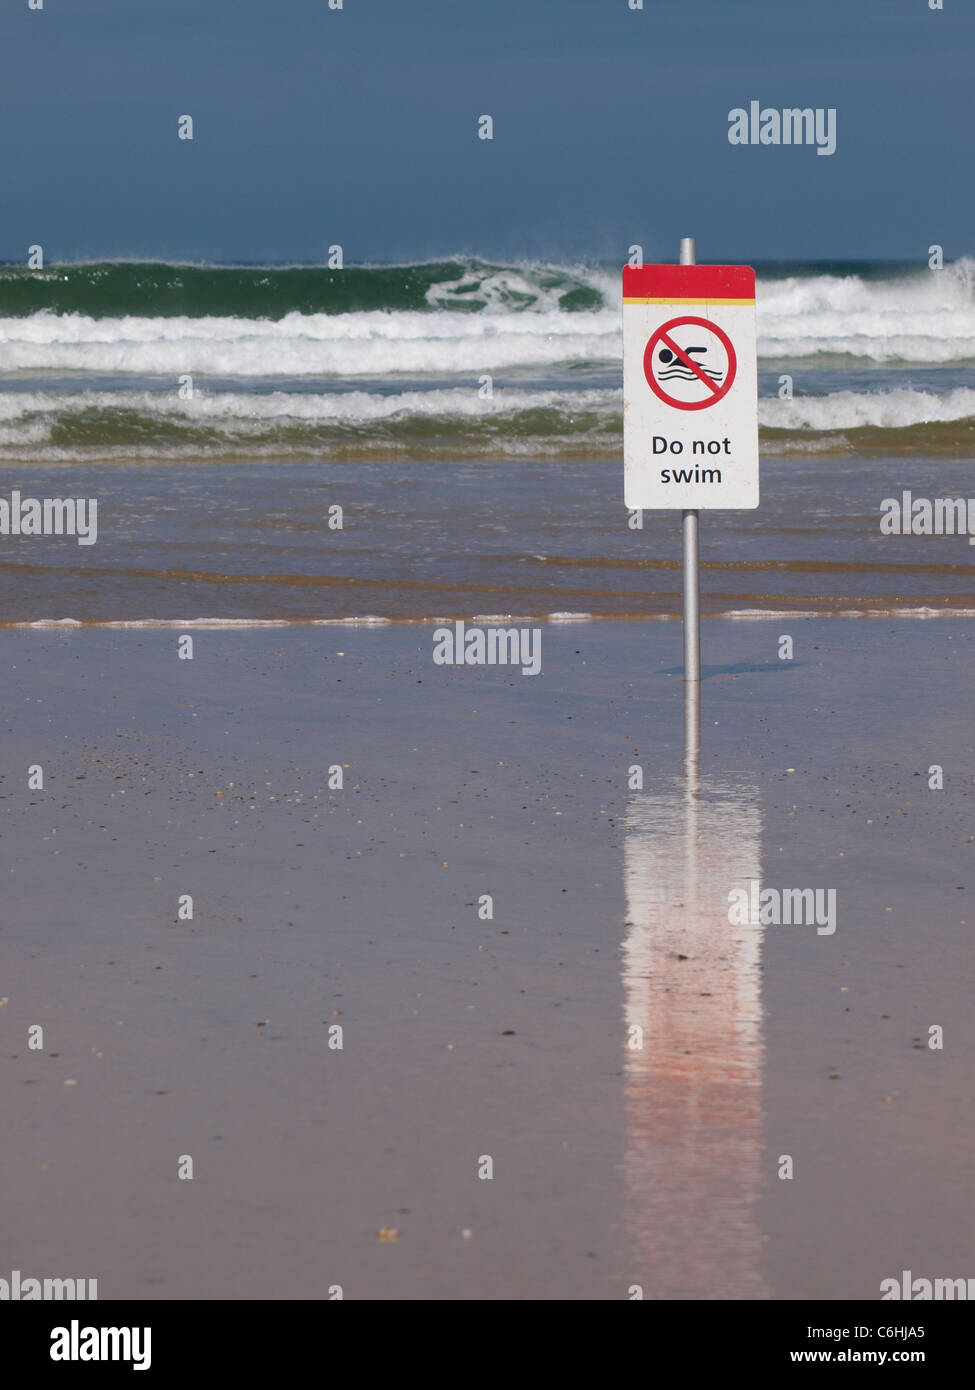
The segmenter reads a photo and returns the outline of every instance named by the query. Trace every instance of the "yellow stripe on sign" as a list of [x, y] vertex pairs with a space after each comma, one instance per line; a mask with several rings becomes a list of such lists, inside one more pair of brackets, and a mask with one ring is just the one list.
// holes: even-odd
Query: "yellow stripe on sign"
[[650, 298], [643, 297], [639, 298], [623, 298], [623, 305], [697, 305], [738, 306], [755, 305], [755, 298]]

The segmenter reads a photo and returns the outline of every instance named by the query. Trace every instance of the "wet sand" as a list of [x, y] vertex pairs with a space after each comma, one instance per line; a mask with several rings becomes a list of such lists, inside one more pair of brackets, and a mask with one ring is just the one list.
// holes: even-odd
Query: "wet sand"
[[[680, 624], [606, 621], [545, 626], [541, 674], [432, 665], [432, 626], [196, 631], [194, 661], [178, 661], [176, 630], [2, 631], [3, 912], [0, 916], [0, 1029], [4, 1058], [4, 1224], [0, 1276], [97, 1278], [100, 1298], [327, 1298], [333, 1285], [354, 1299], [625, 1299], [637, 1284], [648, 1298], [878, 1298], [882, 1278], [972, 1276], [972, 968], [975, 740], [966, 695], [975, 674], [974, 624], [964, 619], [831, 619], [705, 622], [701, 781], [696, 795], [681, 783]], [[758, 874], [764, 886], [836, 888], [838, 929], [728, 923], [728, 890]], [[776, 657], [782, 632], [796, 638], [794, 662]], [[945, 792], [927, 790], [932, 763], [944, 765]], [[44, 790], [27, 790], [30, 764], [44, 766]], [[193, 895], [193, 921], [177, 921], [178, 897]], [[44, 1050], [28, 1049], [28, 1027], [44, 1027]], [[926, 1047], [931, 1025], [944, 1028], [944, 1050]], [[478, 918], [480, 895], [493, 895], [493, 920]], [[793, 1156], [795, 1178], [778, 1179], [781, 1155]], [[332, 765], [345, 767], [342, 790], [328, 788]], [[176, 1176], [182, 1155], [193, 1157], [193, 1180]], [[628, 787], [630, 766], [643, 767], [643, 790]]]

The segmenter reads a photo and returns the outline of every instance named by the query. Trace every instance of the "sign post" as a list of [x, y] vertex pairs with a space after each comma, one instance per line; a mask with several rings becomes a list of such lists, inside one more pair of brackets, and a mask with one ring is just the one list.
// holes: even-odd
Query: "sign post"
[[[686, 688], [689, 683], [700, 684], [700, 601], [699, 578], [699, 511], [695, 509], [683, 509], [682, 514], [683, 641], [685, 695], [685, 746], [688, 732], [686, 715], [687, 707], [691, 702], [687, 698]], [[696, 238], [684, 237], [680, 243], [680, 265], [696, 265]], [[699, 746], [699, 711], [698, 718], [693, 721]]]
[[698, 266], [695, 238], [681, 238], [679, 265], [629, 265], [623, 268], [624, 474], [625, 505], [632, 510], [681, 509], [682, 517], [684, 686], [685, 692], [685, 755], [696, 757], [699, 746], [700, 636], [699, 565], [699, 511], [705, 509], [751, 509], [759, 506], [755, 270], [744, 266]]

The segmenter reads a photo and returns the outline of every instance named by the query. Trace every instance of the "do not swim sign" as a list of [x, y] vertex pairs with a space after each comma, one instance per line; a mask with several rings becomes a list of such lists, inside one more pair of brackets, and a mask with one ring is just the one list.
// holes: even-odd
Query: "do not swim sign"
[[625, 506], [634, 509], [750, 509], [759, 505], [755, 273], [749, 266], [625, 266], [623, 273], [624, 426]]

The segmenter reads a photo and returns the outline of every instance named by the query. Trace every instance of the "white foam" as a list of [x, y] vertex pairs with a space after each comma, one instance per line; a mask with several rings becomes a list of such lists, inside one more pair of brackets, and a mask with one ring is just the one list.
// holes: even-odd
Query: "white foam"
[[776, 620], [806, 618], [906, 618], [918, 619], [941, 618], [975, 618], [975, 608], [933, 608], [925, 606], [907, 608], [875, 607], [824, 611], [810, 610], [771, 610], [759, 609], [729, 610], [715, 616], [738, 620]]
[[564, 391], [498, 388], [490, 398], [481, 399], [475, 380], [468, 386], [384, 394], [361, 391], [341, 392], [286, 392], [258, 393], [196, 391], [191, 399], [180, 399], [176, 387], [171, 391], [0, 392], [0, 445], [18, 446], [47, 442], [55, 422], [95, 411], [126, 411], [168, 422], [220, 426], [221, 437], [228, 439], [258, 437], [277, 427], [291, 424], [352, 426], [420, 417], [479, 420], [501, 419], [526, 410], [555, 410], [567, 416], [577, 412], [619, 412], [622, 393], [614, 388]]
[[351, 376], [470, 372], [474, 377], [516, 365], [541, 367], [566, 360], [616, 359], [620, 354], [620, 320], [616, 308], [579, 313], [551, 310], [470, 314], [372, 311], [336, 315], [292, 313], [277, 321], [225, 318], [141, 318], [95, 319], [79, 314], [56, 315], [46, 311], [23, 318], [0, 319], [0, 371], [73, 370], [111, 374], [253, 376]]
[[19, 626], [41, 628], [69, 628], [80, 627], [85, 625], [78, 620], [69, 618], [61, 619], [41, 619], [30, 622], [14, 624], [12, 625]]
[[323, 625], [335, 625], [380, 626], [390, 624], [393, 620], [385, 616], [373, 615], [356, 615], [339, 618], [319, 619], [311, 620], [310, 625], [316, 626]]
[[966, 258], [939, 271], [926, 271], [913, 275], [874, 281], [855, 276], [792, 277], [757, 285], [757, 316], [760, 358], [792, 358], [828, 354], [844, 354], [880, 362], [892, 361], [942, 363], [975, 358], [975, 262]]
[[[432, 285], [425, 296], [436, 312], [374, 310], [331, 315], [290, 313], [279, 320], [130, 316], [96, 319], [82, 314], [42, 311], [25, 318], [0, 318], [0, 372], [56, 370], [114, 374], [252, 376], [352, 376], [465, 372], [476, 376], [517, 366], [542, 367], [581, 361], [618, 361], [621, 356], [621, 280], [619, 274], [577, 267], [557, 267], [552, 288], [539, 288], [536, 267], [508, 267], [493, 271], [471, 271], [461, 280]], [[964, 259], [941, 270], [870, 281], [853, 274], [758, 280], [757, 309], [760, 357], [779, 359], [842, 353], [869, 360], [942, 363], [975, 359], [975, 261]], [[602, 293], [603, 308], [568, 313], [556, 307], [567, 286], [564, 273]], [[455, 310], [475, 298], [486, 306], [474, 313]], [[533, 302], [513, 308], [523, 295]]]
[[[217, 618], [116, 620], [95, 619], [83, 621], [69, 618], [0, 622], [0, 628], [44, 630], [81, 628], [134, 630], [157, 629], [276, 629], [294, 627], [343, 626], [386, 627], [398, 623], [411, 626], [452, 625], [457, 619], [445, 617], [407, 616], [395, 619], [373, 615], [304, 619]], [[780, 621], [784, 619], [883, 618], [929, 619], [936, 618], [975, 618], [975, 608], [964, 608], [902, 607], [868, 607], [826, 611], [806, 609], [751, 609], [729, 610], [712, 615], [707, 619], [728, 619], [742, 621]], [[552, 614], [537, 617], [532, 615], [504, 615], [504, 621], [511, 623], [574, 621], [629, 621], [612, 614]], [[642, 614], [636, 622], [672, 622], [681, 620], [679, 614]]]
[[[469, 421], [473, 424], [500, 422], [526, 411], [552, 411], [572, 425], [574, 415], [589, 414], [596, 418], [584, 438], [611, 448], [616, 438], [623, 397], [618, 389], [554, 390], [498, 388], [490, 399], [481, 399], [474, 383], [469, 386], [388, 393], [352, 392], [284, 392], [258, 393], [197, 391], [192, 399], [182, 400], [175, 391], [0, 392], [0, 450], [30, 450], [50, 444], [56, 426], [91, 412], [133, 412], [151, 420], [213, 429], [213, 439], [173, 447], [217, 454], [235, 445], [279, 449], [276, 431], [289, 426], [362, 428], [411, 419]], [[796, 432], [836, 432], [869, 426], [886, 429], [975, 420], [975, 388], [959, 387], [940, 393], [908, 387], [876, 392], [840, 391], [825, 395], [797, 395], [791, 400], [763, 396], [758, 403], [761, 426]], [[532, 454], [549, 445], [557, 429], [538, 438], [530, 429], [523, 438], [508, 436], [498, 446], [507, 455]], [[127, 457], [165, 454], [166, 440], [148, 445], [104, 445], [98, 452], [108, 457], [116, 451]], [[88, 457], [97, 446], [90, 444], [48, 450], [56, 458]]]
[[291, 625], [291, 620], [227, 618], [198, 618], [190, 619], [103, 620], [94, 625], [101, 627], [116, 629], [189, 628], [273, 628]]
[[880, 428], [900, 428], [925, 423], [954, 422], [975, 417], [975, 389], [957, 388], [940, 394], [922, 390], [901, 388], [889, 391], [872, 393], [841, 391], [822, 396], [796, 396], [790, 401], [774, 397], [761, 399], [759, 403], [759, 419], [762, 426], [782, 429], [827, 431], [872, 426]]

